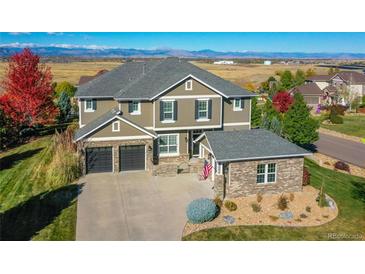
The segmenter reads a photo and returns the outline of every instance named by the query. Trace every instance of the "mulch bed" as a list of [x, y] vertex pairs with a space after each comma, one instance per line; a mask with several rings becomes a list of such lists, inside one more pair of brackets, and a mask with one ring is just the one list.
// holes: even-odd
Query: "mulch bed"
[[[319, 207], [316, 201], [319, 191], [311, 186], [304, 186], [302, 192], [285, 193], [289, 201], [287, 209], [283, 210], [278, 209], [277, 202], [281, 194], [268, 194], [262, 195], [262, 201], [258, 204], [256, 195], [231, 199], [229, 199], [237, 204], [237, 210], [232, 212], [228, 210], [223, 206], [218, 216], [213, 221], [200, 224], [193, 224], [188, 222], [185, 227], [183, 233], [183, 237], [197, 231], [210, 228], [243, 225], [264, 225], [287, 226], [318, 226], [329, 222], [336, 218], [338, 214], [338, 208], [332, 198], [327, 197], [333, 205], [332, 207]], [[257, 203], [261, 208], [261, 212], [254, 212], [251, 203]], [[290, 196], [294, 199], [290, 202]]]

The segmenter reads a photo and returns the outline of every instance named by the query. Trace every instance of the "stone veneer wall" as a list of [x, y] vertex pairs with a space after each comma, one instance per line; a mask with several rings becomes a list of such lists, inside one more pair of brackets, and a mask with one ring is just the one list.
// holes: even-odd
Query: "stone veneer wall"
[[[230, 180], [227, 180], [226, 187], [226, 197], [230, 198], [231, 197], [245, 196], [260, 193], [278, 193], [302, 191], [303, 167], [304, 157], [294, 158], [277, 159], [253, 161], [233, 162], [230, 163], [230, 173], [229, 171]], [[269, 163], [276, 163], [277, 176], [276, 183], [260, 184], [256, 184], [257, 168], [257, 164], [266, 164]]]
[[140, 140], [134, 140], [112, 141], [100, 141], [90, 142], [86, 141], [80, 144], [79, 148], [81, 156], [81, 161], [83, 174], [86, 174], [85, 158], [86, 156], [86, 148], [97, 147], [108, 147], [113, 146], [114, 173], [119, 172], [119, 145], [147, 145], [146, 154], [147, 154], [146, 169], [151, 172], [153, 168], [153, 150], [149, 151], [149, 147], [153, 148], [153, 143], [152, 139], [142, 139]]

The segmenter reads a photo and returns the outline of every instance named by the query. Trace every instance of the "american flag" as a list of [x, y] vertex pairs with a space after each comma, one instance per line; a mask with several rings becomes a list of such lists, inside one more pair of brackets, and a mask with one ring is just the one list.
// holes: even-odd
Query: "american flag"
[[213, 166], [209, 163], [206, 161], [205, 161], [203, 169], [202, 174], [203, 179], [206, 180], [208, 177], [210, 173], [213, 168]]

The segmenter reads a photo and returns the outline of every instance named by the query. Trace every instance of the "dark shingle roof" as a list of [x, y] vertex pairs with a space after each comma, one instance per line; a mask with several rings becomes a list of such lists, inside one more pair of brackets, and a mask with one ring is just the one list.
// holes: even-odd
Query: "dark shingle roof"
[[298, 156], [310, 155], [311, 153], [300, 147], [292, 143], [265, 129], [251, 129], [253, 130], [231, 131], [210, 131], [204, 132], [215, 157], [218, 162], [230, 161], [234, 161], [254, 159], [279, 158], [284, 158]]
[[90, 81], [98, 77], [107, 72], [109, 71], [107, 70], [100, 70], [98, 73], [92, 76], [86, 76], [84, 75], [80, 77], [78, 84], [79, 86], [85, 84]]
[[227, 97], [251, 97], [256, 95], [215, 75], [185, 61], [175, 58], [168, 58], [161, 61], [135, 62], [127, 63], [91, 81], [84, 85], [80, 86], [76, 95], [77, 97], [90, 96], [109, 96], [119, 100], [138, 99], [146, 99], [150, 100], [179, 81], [190, 75], [192, 75], [205, 83], [214, 89], [222, 93]]
[[365, 75], [362, 73], [357, 72], [353, 71], [342, 71], [336, 74], [343, 79], [343, 80], [347, 82], [351, 82], [351, 84], [364, 84], [365, 82]]
[[78, 140], [87, 134], [93, 131], [97, 128], [105, 123], [120, 113], [119, 109], [117, 108], [115, 108], [110, 110], [104, 114], [100, 116], [96, 119], [90, 122], [83, 127], [77, 130], [74, 135], [74, 140], [76, 141]]
[[311, 76], [307, 78], [307, 80], [314, 81], [330, 81], [331, 79], [334, 75], [313, 75], [315, 76]]
[[291, 90], [294, 93], [300, 93], [303, 95], [316, 95], [318, 96], [323, 95], [323, 91], [319, 88], [317, 84], [313, 82], [309, 82], [299, 86], [295, 87]]

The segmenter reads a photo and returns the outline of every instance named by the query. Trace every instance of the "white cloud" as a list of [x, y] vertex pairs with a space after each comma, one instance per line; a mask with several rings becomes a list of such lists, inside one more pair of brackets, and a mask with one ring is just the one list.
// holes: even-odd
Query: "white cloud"
[[30, 35], [32, 33], [28, 32], [9, 32], [10, 35], [24, 35], [22, 34], [26, 35]]
[[63, 32], [47, 32], [48, 35], [53, 35], [60, 36], [64, 34]]
[[4, 47], [17, 48], [23, 48], [27, 47], [31, 48], [35, 47], [39, 47], [40, 45], [33, 43], [25, 43], [13, 42], [15, 43], [1, 44], [0, 43], [0, 47]]
[[68, 44], [56, 44], [44, 45], [33, 43], [25, 43], [13, 42], [15, 43], [0, 44], [0, 47], [20, 48], [29, 47], [29, 48], [46, 47], [54, 47], [68, 49], [74, 49], [78, 48], [87, 49], [94, 49], [98, 50], [111, 49], [117, 49], [120, 47], [114, 47], [98, 45], [88, 45]]

